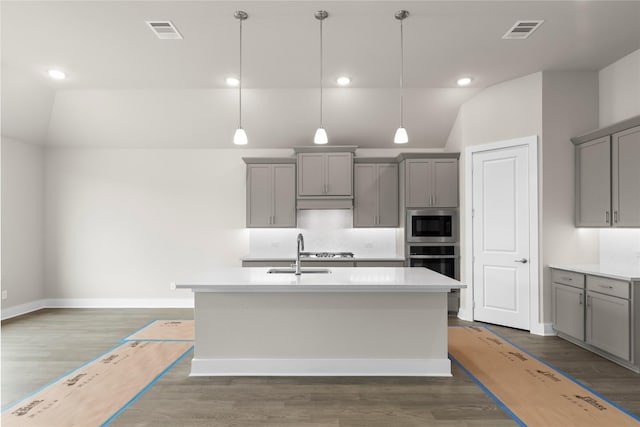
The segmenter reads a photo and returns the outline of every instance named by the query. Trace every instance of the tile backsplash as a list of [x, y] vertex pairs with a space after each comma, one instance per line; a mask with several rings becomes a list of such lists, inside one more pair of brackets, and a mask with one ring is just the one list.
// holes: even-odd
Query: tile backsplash
[[356, 257], [396, 257], [398, 253], [396, 245], [397, 236], [401, 231], [395, 228], [352, 228], [352, 210], [299, 210], [298, 215], [298, 229], [250, 229], [249, 245], [251, 257], [288, 257], [295, 256], [296, 248], [296, 238], [298, 233], [304, 233], [305, 251], [315, 252], [330, 251], [334, 252], [343, 251], [353, 252]]
[[621, 269], [631, 268], [640, 269], [640, 230], [636, 229], [602, 229], [600, 232], [600, 265], [609, 268], [623, 268]]

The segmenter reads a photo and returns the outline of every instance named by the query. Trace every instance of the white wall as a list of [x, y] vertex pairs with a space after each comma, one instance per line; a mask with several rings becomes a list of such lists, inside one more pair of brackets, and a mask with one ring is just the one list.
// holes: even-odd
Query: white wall
[[[609, 125], [640, 114], [640, 49], [606, 67], [599, 72], [600, 94], [600, 123], [600, 127]], [[600, 233], [600, 264], [618, 268], [637, 266], [640, 269], [640, 259], [637, 255], [640, 250], [640, 229], [602, 229]]]
[[640, 114], [640, 49], [639, 49], [599, 71], [599, 86], [600, 98], [599, 127], [603, 127]]
[[240, 265], [240, 258], [248, 253], [248, 232], [245, 228], [245, 166], [241, 156], [290, 156], [291, 150], [271, 150], [135, 149], [100, 149], [57, 148], [46, 150], [46, 293], [48, 298], [139, 298], [143, 299], [188, 297], [188, 293], [169, 290], [170, 282], [215, 267]]
[[[445, 147], [445, 151], [457, 151], [461, 153], [459, 166], [460, 174], [460, 224], [461, 234], [460, 245], [463, 253], [465, 246], [472, 243], [466, 240], [466, 230], [465, 223], [467, 215], [467, 208], [465, 204], [465, 161], [465, 147], [528, 136], [542, 134], [542, 73], [536, 73], [512, 80], [487, 88], [463, 105], [460, 110]], [[470, 307], [471, 297], [464, 288], [461, 292], [461, 308]], [[461, 260], [461, 277], [463, 281], [467, 277], [464, 256]], [[470, 313], [463, 313], [463, 316], [470, 316]]]
[[2, 208], [1, 225], [1, 235], [2, 257], [1, 261], [2, 283], [2, 290], [7, 291], [8, 298], [2, 302], [3, 312], [8, 308], [30, 303], [44, 298], [44, 247], [43, 243], [44, 229], [44, 182], [43, 173], [44, 159], [42, 147], [8, 138], [2, 136], [1, 147], [1, 204]]
[[541, 317], [547, 322], [551, 321], [551, 285], [549, 264], [580, 264], [597, 263], [599, 256], [599, 234], [597, 230], [576, 228], [574, 218], [575, 190], [574, 145], [569, 141], [571, 137], [587, 132], [597, 127], [598, 117], [598, 76], [596, 72], [545, 72], [542, 81], [542, 120], [543, 128], [540, 149], [541, 154], [540, 159], [540, 241], [542, 294]]
[[1, 103], [1, 123], [2, 135], [16, 140], [37, 144], [44, 143], [50, 119], [55, 93], [51, 88], [44, 85], [40, 79], [17, 72], [3, 63], [1, 69], [2, 73], [1, 86], [2, 90]]

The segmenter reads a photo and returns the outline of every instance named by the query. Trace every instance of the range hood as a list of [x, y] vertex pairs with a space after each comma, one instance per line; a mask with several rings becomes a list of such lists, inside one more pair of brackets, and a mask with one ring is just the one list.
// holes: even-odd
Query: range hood
[[312, 209], [316, 210], [327, 209], [353, 209], [353, 198], [333, 198], [324, 197], [320, 198], [297, 198], [297, 210], [308, 210]]

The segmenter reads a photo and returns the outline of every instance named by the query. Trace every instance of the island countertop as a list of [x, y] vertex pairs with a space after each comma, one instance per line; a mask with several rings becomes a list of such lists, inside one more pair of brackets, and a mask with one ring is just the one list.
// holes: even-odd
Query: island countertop
[[292, 274], [267, 274], [268, 268], [258, 267], [244, 268], [224, 268], [216, 269], [192, 278], [177, 281], [172, 284], [176, 289], [189, 289], [195, 292], [239, 293], [252, 292], [270, 293], [283, 292], [404, 292], [435, 293], [446, 292], [452, 289], [467, 288], [462, 283], [433, 271], [419, 267], [350, 267], [330, 268], [330, 273], [304, 273], [299, 276]]

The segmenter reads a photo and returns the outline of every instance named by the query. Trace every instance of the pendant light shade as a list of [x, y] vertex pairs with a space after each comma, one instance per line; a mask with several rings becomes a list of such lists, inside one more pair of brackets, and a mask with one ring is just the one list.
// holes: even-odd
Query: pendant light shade
[[406, 129], [403, 127], [399, 127], [396, 131], [394, 138], [394, 143], [399, 144], [409, 143], [408, 142], [408, 135]]
[[314, 136], [314, 143], [320, 145], [329, 143], [328, 142], [328, 137], [326, 132], [324, 128], [321, 127], [316, 130], [316, 132]]
[[234, 134], [233, 143], [236, 145], [247, 145], [248, 141], [248, 139], [245, 130], [242, 128], [237, 128]]
[[245, 145], [249, 142], [245, 131], [242, 127], [242, 86], [243, 82], [242, 77], [242, 22], [248, 18], [248, 15], [245, 11], [239, 10], [234, 13], [234, 17], [239, 21], [239, 80], [238, 86], [239, 102], [239, 123], [234, 135], [233, 142], [236, 145]]
[[315, 18], [319, 20], [320, 24], [320, 125], [316, 132], [314, 136], [314, 144], [328, 144], [328, 137], [326, 132], [323, 126], [323, 36], [323, 28], [322, 26], [324, 18], [325, 20], [328, 16], [328, 12], [323, 10], [319, 10], [315, 12]]
[[400, 126], [397, 130], [394, 137], [394, 143], [399, 144], [403, 144], [408, 143], [408, 135], [404, 125], [403, 119], [404, 107], [403, 103], [404, 87], [403, 83], [404, 77], [404, 54], [403, 31], [403, 21], [409, 16], [409, 12], [405, 10], [400, 10], [395, 13], [394, 17], [400, 21], [400, 40], [401, 62], [400, 87]]

